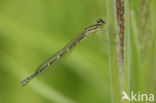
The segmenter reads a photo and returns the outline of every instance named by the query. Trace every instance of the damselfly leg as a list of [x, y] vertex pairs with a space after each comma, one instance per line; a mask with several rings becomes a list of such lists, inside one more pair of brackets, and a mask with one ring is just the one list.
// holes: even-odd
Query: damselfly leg
[[[118, 44], [116, 45], [121, 44], [119, 42], [121, 41], [115, 41], [115, 37], [114, 40], [109, 41], [111, 40], [109, 40], [109, 36], [113, 35], [113, 33], [110, 33], [110, 29], [111, 29], [109, 25], [106, 24], [105, 27], [103, 27], [97, 30], [97, 35], [101, 42], [102, 41], [104, 43], [105, 43]], [[116, 36], [112, 36], [114, 37]]]

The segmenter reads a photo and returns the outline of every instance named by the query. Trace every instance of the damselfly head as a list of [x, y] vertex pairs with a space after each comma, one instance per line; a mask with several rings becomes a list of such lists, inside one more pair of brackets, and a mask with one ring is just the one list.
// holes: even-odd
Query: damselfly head
[[101, 19], [99, 19], [96, 21], [99, 25], [103, 26], [105, 23], [105, 21]]

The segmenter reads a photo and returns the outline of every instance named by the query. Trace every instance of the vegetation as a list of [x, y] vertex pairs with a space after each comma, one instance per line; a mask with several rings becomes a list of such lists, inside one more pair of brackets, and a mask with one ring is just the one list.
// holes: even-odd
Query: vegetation
[[[123, 89], [130, 96], [131, 91], [149, 94], [154, 94], [156, 97], [156, 58], [156, 38], [155, 34], [156, 32], [154, 23], [155, 19], [155, 5], [156, 1], [152, 0], [138, 0], [136, 1], [124, 0], [51, 0], [0, 0], [0, 58], [0, 102], [5, 103], [63, 103], [120, 103]], [[104, 29], [108, 39], [106, 43], [101, 42], [95, 33], [73, 50], [71, 54], [66, 57], [54, 67], [56, 71], [49, 71], [52, 67], [46, 72], [36, 78], [29, 84], [24, 87], [20, 87], [20, 82], [26, 77], [32, 74], [38, 65], [51, 56], [81, 32], [86, 27], [96, 23], [99, 18], [105, 19], [106, 23]], [[124, 46], [121, 43], [121, 39], [124, 35], [122, 42]], [[124, 27], [124, 34], [122, 29], [122, 27]], [[121, 18], [125, 21], [123, 23]], [[120, 12], [122, 15], [119, 16]], [[121, 22], [122, 26], [119, 25]]]

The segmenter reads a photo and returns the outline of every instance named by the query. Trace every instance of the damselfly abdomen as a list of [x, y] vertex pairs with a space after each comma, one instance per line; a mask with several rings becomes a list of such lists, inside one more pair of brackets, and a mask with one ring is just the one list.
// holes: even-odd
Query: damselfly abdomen
[[66, 54], [70, 51], [76, 46], [80, 43], [86, 38], [93, 33], [97, 31], [98, 28], [102, 27], [105, 23], [102, 19], [98, 19], [96, 24], [88, 27], [84, 29], [80, 35], [72, 41], [65, 46], [65, 47], [60, 50], [47, 60], [40, 65], [33, 74], [25, 79], [21, 82], [21, 86], [23, 86], [30, 82], [33, 78], [43, 71], [48, 67], [51, 65], [52, 65], [60, 59]]

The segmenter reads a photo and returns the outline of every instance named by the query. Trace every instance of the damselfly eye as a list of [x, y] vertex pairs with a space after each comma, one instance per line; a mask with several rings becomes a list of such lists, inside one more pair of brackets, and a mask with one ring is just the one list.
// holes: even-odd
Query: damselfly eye
[[105, 23], [106, 22], [101, 19], [98, 19], [96, 22], [101, 25], [104, 25]]

